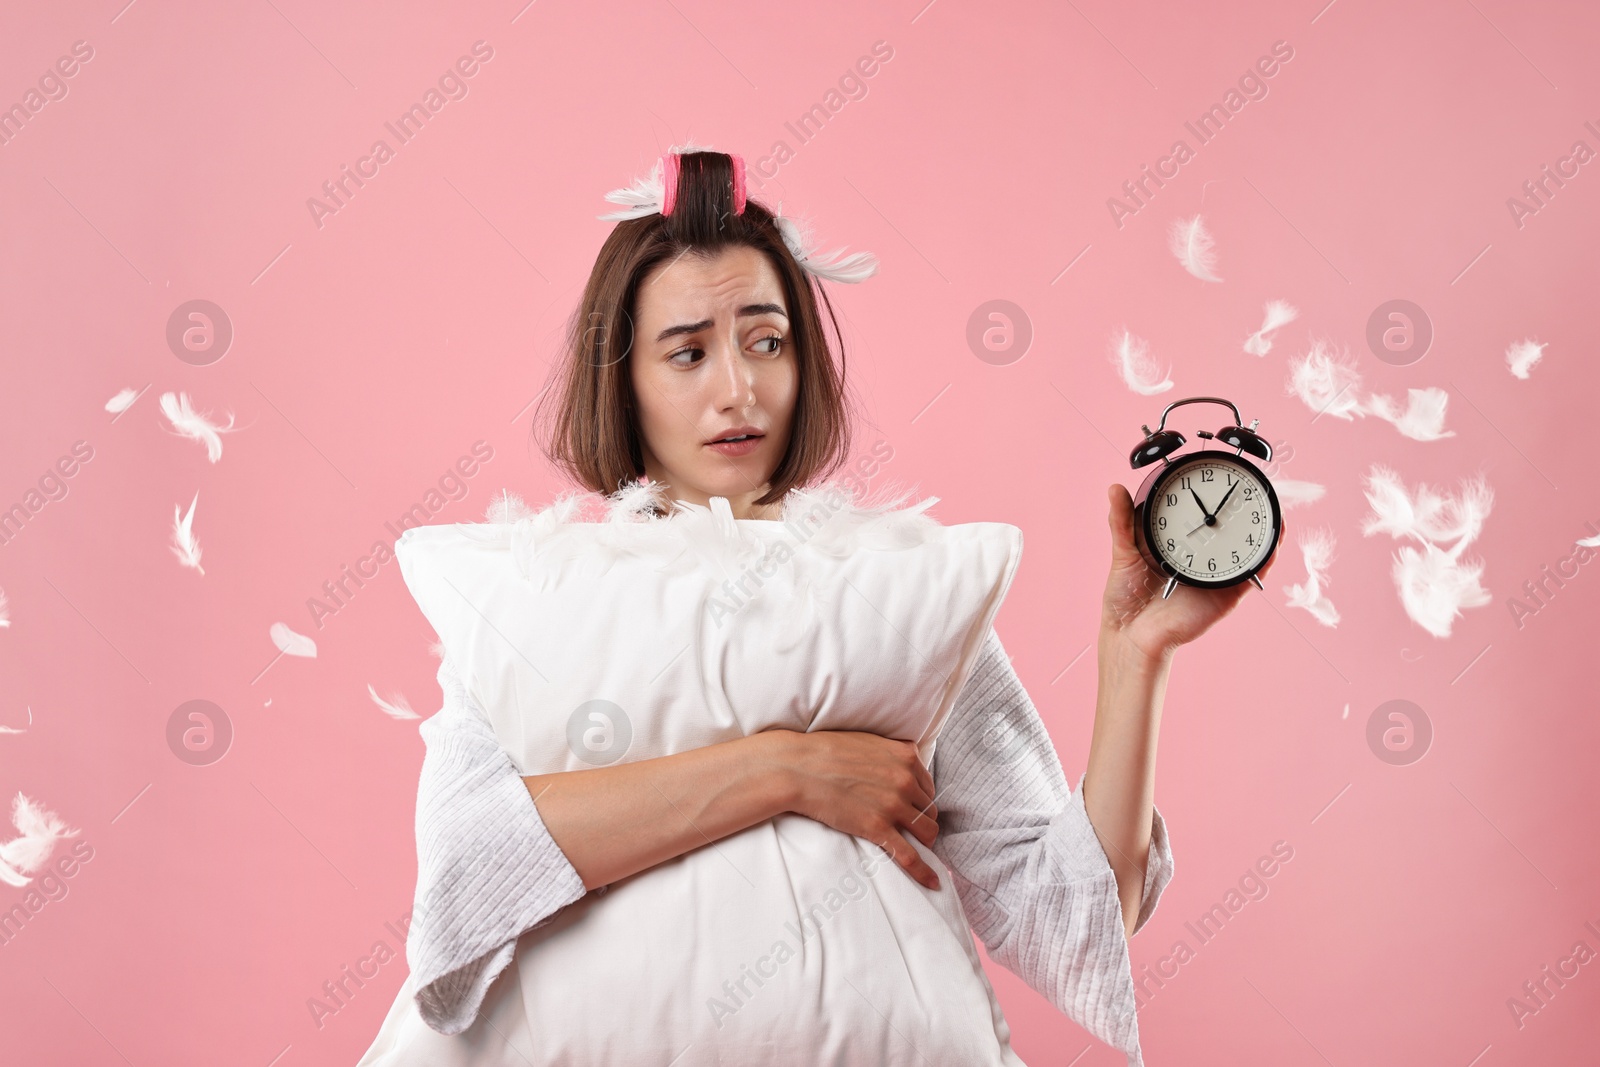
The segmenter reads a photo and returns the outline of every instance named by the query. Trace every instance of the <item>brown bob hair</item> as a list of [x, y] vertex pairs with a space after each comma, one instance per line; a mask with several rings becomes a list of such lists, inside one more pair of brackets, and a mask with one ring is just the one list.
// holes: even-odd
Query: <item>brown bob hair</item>
[[[713, 256], [732, 246], [748, 246], [766, 255], [781, 279], [798, 366], [798, 386], [787, 451], [771, 475], [768, 491], [754, 503], [764, 505], [779, 501], [792, 487], [809, 485], [835, 471], [849, 455], [852, 422], [847, 402], [843, 345], [837, 320], [822, 285], [795, 261], [767, 207], [749, 198], [741, 215], [733, 212], [733, 160], [725, 153], [701, 151], [681, 155], [675, 205], [670, 217], [655, 213], [618, 222], [600, 249], [579, 304], [567, 326], [562, 354], [553, 370], [556, 388], [548, 389], [535, 414], [534, 432], [546, 457], [570, 480], [589, 490], [609, 495], [645, 473], [628, 357], [634, 342], [633, 324], [639, 285], [655, 265], [684, 255]], [[827, 342], [819, 303], [832, 325], [836, 348]]]

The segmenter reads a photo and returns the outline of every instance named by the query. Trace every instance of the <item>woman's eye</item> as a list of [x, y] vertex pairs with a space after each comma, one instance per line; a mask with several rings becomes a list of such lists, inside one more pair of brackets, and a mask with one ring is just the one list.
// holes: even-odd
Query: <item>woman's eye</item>
[[[696, 347], [689, 347], [673, 353], [667, 357], [667, 361], [679, 366], [693, 366], [703, 358], [703, 350]], [[772, 335], [754, 342], [757, 346], [770, 344], [772, 346], [760, 350], [762, 354], [774, 356], [780, 353], [786, 341], [782, 335]]]

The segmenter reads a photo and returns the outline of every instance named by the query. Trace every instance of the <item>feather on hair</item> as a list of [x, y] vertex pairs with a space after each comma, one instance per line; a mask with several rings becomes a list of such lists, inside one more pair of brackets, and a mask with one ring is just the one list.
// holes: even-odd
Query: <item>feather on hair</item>
[[836, 249], [823, 258], [816, 255], [808, 224], [781, 214], [781, 202], [778, 211], [773, 217], [786, 245], [798, 263], [808, 272], [832, 281], [850, 284], [863, 282], [876, 274], [879, 264], [875, 256], [868, 252], [859, 252], [843, 257], [843, 249]]
[[[660, 212], [665, 202], [664, 173], [663, 161], [658, 157], [650, 172], [635, 179], [631, 185], [613, 190], [604, 196], [607, 201], [625, 206], [622, 210], [600, 215], [599, 220], [618, 221], [640, 217]], [[671, 147], [669, 153], [687, 154], [700, 151], [716, 151], [709, 145], [700, 145], [691, 140]]]

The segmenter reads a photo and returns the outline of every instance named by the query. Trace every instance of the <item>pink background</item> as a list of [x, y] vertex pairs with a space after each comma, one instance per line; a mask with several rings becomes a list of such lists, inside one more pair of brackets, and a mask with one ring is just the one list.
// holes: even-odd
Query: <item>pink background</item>
[[[0, 152], [5, 371], [0, 400], [0, 508], [18, 503], [78, 440], [94, 454], [0, 551], [12, 623], [0, 636], [0, 735], [0, 797], [24, 792], [78, 828], [94, 854], [0, 951], [0, 1022], [8, 1063], [351, 1064], [368, 1045], [405, 974], [399, 957], [318, 1028], [306, 1004], [408, 913], [416, 868], [411, 824], [422, 742], [366, 694], [402, 692], [424, 717], [439, 707], [430, 632], [391, 563], [319, 629], [305, 606], [482, 439], [494, 453], [433, 521], [475, 520], [500, 487], [544, 501], [560, 486], [528, 440], [529, 412], [613, 210], [602, 198], [690, 136], [767, 168], [751, 195], [814, 220], [823, 248], [869, 249], [884, 266], [862, 287], [834, 287], [865, 419], [858, 446], [893, 449], [873, 481], [938, 495], [941, 521], [1005, 520], [1024, 529], [1028, 551], [997, 625], [1076, 783], [1093, 721], [1095, 629], [1108, 548], [1103, 487], [1139, 483], [1126, 454], [1169, 401], [1201, 393], [1231, 397], [1290, 458], [1277, 474], [1327, 486], [1325, 498], [1289, 513], [1291, 538], [1263, 594], [1177, 657], [1165, 705], [1157, 801], [1172, 829], [1177, 876], [1132, 951], [1137, 972], [1186, 940], [1194, 952], [1139, 1013], [1151, 1064], [1570, 1063], [1595, 1054], [1600, 963], [1589, 963], [1519, 1028], [1506, 1002], [1600, 927], [1594, 662], [1600, 563], [1585, 567], [1519, 629], [1507, 601], [1600, 524], [1592, 440], [1599, 163], [1592, 162], [1519, 228], [1505, 202], [1600, 124], [1600, 8], [1569, 3], [1232, 4], [1222, 11], [1142, 4], [633, 4], [624, 12], [551, 4], [108, 3], [8, 6], [0, 39], [0, 105], [16, 101], [79, 39], [95, 54]], [[1407, 618], [1388, 573], [1396, 541], [1362, 534], [1364, 473], [1377, 461], [1445, 490], [1482, 472], [1496, 501], [1473, 555], [1494, 598], [1437, 639]], [[1316, 336], [1348, 349], [1370, 391], [1448, 388], [1448, 439], [1409, 441], [1384, 421], [1320, 417], [1285, 390], [1286, 367]], [[336, 214], [316, 225], [305, 202], [372, 142], [479, 39], [494, 58]], [[1167, 150], [1277, 40], [1294, 52], [1231, 123], [1119, 229], [1105, 202]], [[1121, 1064], [1019, 980], [989, 967], [1028, 1063]], [[1283, 586], [1306, 573], [1292, 535], [1320, 525], [1339, 538], [1328, 591], [1344, 620], [1333, 630], [1285, 603]], [[1431, 350], [1409, 367], [1381, 363], [1364, 343], [1368, 315], [1395, 297], [1421, 304], [1436, 330]], [[164, 339], [173, 309], [196, 297], [220, 304], [236, 330], [230, 350], [208, 367], [180, 362]], [[236, 732], [224, 760], [191, 767], [167, 748], [167, 719], [192, 698], [219, 704]], [[1419, 704], [1435, 730], [1425, 759], [1395, 767], [1367, 747], [1367, 717], [1391, 698]], [[995, 298], [1019, 304], [1034, 330], [1027, 353], [1003, 366], [979, 360], [964, 339], [974, 309]], [[174, 390], [239, 423], [215, 466], [162, 420], [156, 397]], [[1204, 946], [1187, 929], [1281, 840], [1294, 857]], [[1144, 338], [1177, 384], [1159, 397], [1131, 393], [1106, 358], [1120, 326]], [[894, 53], [806, 144], [785, 126], [815, 104], [880, 40]], [[1171, 221], [1200, 212], [1217, 241], [1221, 285], [1187, 275], [1165, 247]], [[195, 495], [205, 575], [180, 567], [167, 545], [173, 510]], [[1264, 359], [1240, 350], [1274, 297], [1301, 309]], [[275, 658], [267, 628], [279, 620], [316, 639], [317, 658]], [[1549, 346], [1526, 382], [1507, 372], [1505, 346], [1530, 335]], [[1221, 408], [1175, 412], [1184, 432], [1223, 425]], [[115, 421], [102, 405], [122, 387], [148, 388]], [[0, 883], [0, 910], [26, 895]]]

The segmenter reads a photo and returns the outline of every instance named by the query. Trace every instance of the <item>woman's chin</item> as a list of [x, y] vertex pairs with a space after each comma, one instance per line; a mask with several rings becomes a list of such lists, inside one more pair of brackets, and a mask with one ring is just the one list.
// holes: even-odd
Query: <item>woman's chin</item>
[[768, 483], [772, 473], [765, 463], [719, 460], [714, 470], [706, 470], [694, 481], [694, 487], [708, 498], [718, 496], [734, 500], [763, 489]]

